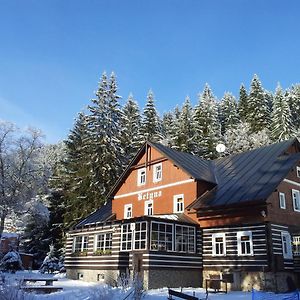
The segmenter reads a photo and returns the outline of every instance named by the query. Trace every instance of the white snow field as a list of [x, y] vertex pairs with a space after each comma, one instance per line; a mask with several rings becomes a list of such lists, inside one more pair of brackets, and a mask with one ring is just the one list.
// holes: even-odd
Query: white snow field
[[[14, 274], [6, 273], [0, 274], [0, 279], [5, 277], [5, 284], [0, 284], [0, 300], [42, 300], [46, 299], [53, 300], [123, 300], [130, 292], [130, 290], [125, 291], [120, 288], [111, 288], [106, 285], [97, 283], [90, 283], [79, 280], [66, 279], [64, 275], [60, 274], [53, 275], [49, 274], [41, 274], [38, 272], [19, 271]], [[55, 286], [63, 287], [62, 291], [55, 292], [48, 294], [20, 293], [19, 287], [19, 283], [24, 277], [37, 278], [48, 278], [54, 277], [60, 279], [52, 284]], [[214, 294], [210, 293], [208, 299], [215, 300], [228, 300], [243, 299], [248, 300], [252, 299], [250, 292], [230, 292], [227, 294]], [[149, 300], [166, 300], [168, 296], [168, 290], [166, 287], [161, 289], [151, 290], [144, 292], [142, 299]], [[205, 298], [205, 290], [201, 288], [184, 288], [182, 292], [192, 295], [195, 291], [195, 296], [200, 299]], [[41, 285], [43, 282], [30, 283], [32, 284]], [[131, 300], [132, 297], [128, 296], [127, 300]], [[173, 297], [173, 299], [179, 299], [174, 297]]]

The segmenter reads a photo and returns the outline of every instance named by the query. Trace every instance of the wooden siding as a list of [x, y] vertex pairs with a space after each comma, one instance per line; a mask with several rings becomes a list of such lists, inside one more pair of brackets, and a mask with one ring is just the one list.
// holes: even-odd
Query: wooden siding
[[279, 225], [275, 224], [271, 224], [271, 231], [272, 247], [273, 255], [275, 256], [275, 260], [276, 264], [277, 264], [276, 269], [281, 270], [281, 269], [288, 270], [294, 270], [294, 264], [293, 259], [287, 259], [283, 257], [282, 241], [281, 232], [289, 232], [289, 230], [288, 226]]
[[[115, 224], [113, 225], [107, 225], [94, 228], [90, 228], [84, 229], [80, 231], [76, 231], [70, 232], [66, 242], [66, 251], [65, 266], [68, 268], [75, 268], [104, 269], [121, 269], [128, 268], [129, 260], [128, 253], [124, 252], [120, 252], [120, 245], [121, 229], [119, 225]], [[111, 254], [103, 255], [94, 255], [94, 241], [95, 235], [103, 233], [112, 233], [112, 247]], [[84, 236], [82, 235], [88, 236], [88, 251], [87, 256], [72, 256], [73, 250], [73, 241], [76, 236]]]
[[[171, 252], [159, 251], [146, 251], [142, 254], [143, 260], [142, 266], [144, 270], [153, 269], [202, 269], [202, 257], [200, 254], [186, 253]], [[129, 264], [131, 270], [133, 266], [132, 260], [134, 252], [129, 253]]]
[[[203, 229], [203, 269], [213, 269], [236, 268], [249, 270], [256, 269], [262, 270], [269, 267], [268, 258], [266, 224], [255, 224], [251, 225], [217, 228], [209, 228]], [[252, 231], [253, 251], [253, 255], [241, 256], [238, 255], [237, 244], [237, 231]], [[212, 235], [216, 233], [225, 233], [226, 247], [226, 255], [222, 256], [213, 256], [212, 241]]]
[[[294, 166], [287, 175], [283, 181], [279, 184], [277, 188], [270, 196], [267, 200], [268, 206], [267, 216], [266, 221], [269, 221], [271, 223], [278, 223], [287, 225], [296, 226], [300, 229], [300, 212], [295, 211], [293, 205], [292, 193], [292, 189], [300, 190], [300, 179], [297, 175], [296, 170], [296, 166]], [[279, 192], [285, 193], [286, 209], [281, 209], [279, 203]], [[297, 166], [300, 166], [299, 162]]]
[[[169, 251], [141, 250], [120, 251], [121, 233], [121, 228], [119, 224], [118, 225], [108, 226], [103, 226], [70, 232], [66, 244], [66, 253], [65, 266], [68, 268], [75, 268], [79, 269], [83, 268], [103, 270], [110, 269], [124, 269], [126, 268], [133, 269], [133, 262], [132, 258], [134, 254], [142, 254], [142, 269], [172, 269], [176, 268], [185, 269], [202, 269], [202, 243], [201, 230], [195, 226], [191, 225], [196, 228], [196, 253], [186, 253], [173, 251], [167, 252]], [[103, 233], [109, 233], [112, 232], [112, 251], [111, 255], [106, 255], [98, 256], [94, 255], [94, 239], [95, 235]], [[88, 236], [88, 251], [87, 256], [72, 256], [73, 248], [73, 241], [76, 236], [84, 236], [82, 235]], [[150, 242], [149, 238], [150, 234], [150, 221], [148, 221], [147, 230], [147, 243], [149, 248]], [[167, 224], [175, 224], [173, 221], [167, 220]], [[160, 221], [164, 224], [164, 219]]]

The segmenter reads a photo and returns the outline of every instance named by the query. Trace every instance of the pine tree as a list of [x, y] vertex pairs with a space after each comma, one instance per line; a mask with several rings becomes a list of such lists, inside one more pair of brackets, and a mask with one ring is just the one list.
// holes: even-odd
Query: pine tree
[[96, 98], [92, 100], [92, 105], [88, 106], [90, 113], [88, 117], [88, 125], [90, 140], [88, 141], [90, 154], [90, 161], [92, 173], [92, 179], [91, 188], [94, 192], [94, 208], [100, 207], [105, 200], [105, 198], [108, 193], [125, 167], [126, 161], [122, 147], [122, 131], [120, 130], [121, 126], [122, 114], [119, 102], [120, 96], [117, 95], [117, 85], [114, 73], [112, 73], [109, 80], [107, 80], [107, 75], [103, 73], [98, 89], [96, 93]]
[[222, 135], [230, 128], [235, 128], [239, 121], [238, 111], [237, 110], [237, 105], [235, 97], [230, 93], [225, 93], [222, 99], [220, 104], [221, 116], [221, 131]]
[[174, 141], [176, 134], [175, 124], [177, 120], [176, 121], [175, 116], [173, 112], [166, 112], [168, 113], [164, 113], [162, 119], [162, 133], [163, 139], [159, 141], [161, 142], [161, 143], [167, 146], [172, 147], [174, 146]]
[[152, 91], [151, 90], [148, 92], [146, 105], [143, 112], [142, 125], [142, 133], [144, 137], [145, 140], [149, 140], [154, 142], [159, 140], [162, 139], [159, 121], [159, 119], [155, 106], [154, 99], [154, 95]]
[[194, 138], [195, 131], [193, 121], [192, 123], [193, 117], [193, 109], [191, 105], [190, 98], [187, 96], [184, 103], [178, 119], [178, 122], [176, 122], [175, 133], [176, 131], [175, 142], [175, 148], [181, 151], [188, 152], [193, 152], [195, 147], [193, 138]]
[[261, 131], [256, 133], [252, 133], [250, 125], [247, 123], [240, 122], [235, 128], [231, 128], [227, 130], [224, 137], [226, 148], [226, 154], [230, 154], [239, 153], [251, 150], [260, 147], [267, 145], [271, 143], [269, 136], [270, 134], [268, 130], [264, 129]]
[[208, 84], [206, 84], [203, 92], [200, 96], [198, 105], [195, 107], [195, 111], [193, 120], [195, 128], [195, 133], [194, 140], [195, 138], [196, 147], [195, 152], [200, 156], [204, 158], [209, 158], [211, 159], [217, 157], [217, 154], [215, 148], [220, 138], [220, 126], [218, 118], [218, 110], [216, 100]]
[[292, 123], [295, 129], [298, 131], [300, 130], [300, 84], [295, 84], [297, 85], [293, 85], [288, 92], [288, 95], [286, 95], [288, 98], [290, 109], [292, 116]]
[[121, 123], [122, 135], [122, 146], [125, 152], [125, 156], [127, 163], [132, 159], [142, 145], [144, 141], [143, 137], [141, 133], [141, 117], [139, 108], [137, 103], [134, 99], [132, 94], [130, 94], [124, 107], [123, 108], [123, 118]]
[[67, 155], [63, 163], [64, 168], [55, 172], [50, 182], [50, 186], [54, 188], [58, 192], [50, 197], [55, 203], [61, 189], [64, 191], [63, 196], [65, 207], [64, 220], [65, 226], [69, 227], [88, 214], [94, 209], [93, 205], [97, 198], [97, 195], [91, 187], [92, 183], [92, 173], [91, 171], [89, 142], [90, 138], [88, 127], [88, 118], [85, 114], [81, 112], [75, 121], [74, 127], [70, 132], [68, 138], [65, 142]]
[[249, 104], [248, 108], [249, 108], [247, 117], [247, 121], [250, 125], [252, 132], [258, 132], [264, 129], [269, 128], [270, 124], [270, 112], [268, 104], [266, 99], [265, 94], [260, 81], [257, 75], [254, 75], [253, 79], [252, 79], [249, 97]]
[[285, 96], [280, 85], [278, 84], [275, 94], [273, 106], [272, 123], [272, 130], [271, 134], [274, 141], [279, 141], [286, 140], [290, 138], [295, 135], [295, 131], [292, 124], [292, 117], [291, 112], [289, 106], [288, 100]]
[[249, 104], [248, 102], [249, 100], [245, 86], [243, 84], [240, 86], [239, 97], [238, 106], [238, 110], [239, 118], [240, 118], [242, 122], [245, 122], [247, 120], [247, 116], [249, 111]]

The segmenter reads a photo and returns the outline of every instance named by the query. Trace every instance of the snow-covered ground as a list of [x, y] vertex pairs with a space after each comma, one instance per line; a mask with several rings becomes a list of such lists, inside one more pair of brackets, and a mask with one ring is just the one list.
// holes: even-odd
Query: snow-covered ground
[[[40, 278], [55, 277], [59, 279], [57, 282], [54, 282], [54, 286], [64, 287], [62, 291], [49, 294], [38, 294], [28, 293], [19, 296], [21, 300], [39, 300], [37, 299], [61, 300], [123, 300], [129, 292], [118, 288], [111, 288], [105, 285], [97, 283], [90, 283], [78, 280], [72, 280], [65, 278], [65, 276], [60, 274], [54, 275], [22, 271], [15, 274], [3, 273], [0, 276], [5, 276], [5, 282], [7, 283], [5, 292], [0, 293], [0, 300], [12, 299], [17, 300], [16, 295], [15, 298], [8, 298], [9, 293], [16, 293], [18, 282], [25, 277]], [[219, 300], [251, 299], [251, 293], [247, 292], [230, 292], [227, 294], [210, 294], [208, 299]], [[150, 290], [144, 293], [143, 299], [148, 300], [166, 300], [168, 295], [167, 287], [162, 289]], [[182, 292], [192, 295], [195, 291], [195, 296], [200, 299], [205, 297], [205, 289], [184, 288]], [[37, 282], [36, 285], [44, 284]], [[130, 296], [126, 299], [130, 300]], [[0, 292], [1, 290], [1, 284], [0, 286]]]

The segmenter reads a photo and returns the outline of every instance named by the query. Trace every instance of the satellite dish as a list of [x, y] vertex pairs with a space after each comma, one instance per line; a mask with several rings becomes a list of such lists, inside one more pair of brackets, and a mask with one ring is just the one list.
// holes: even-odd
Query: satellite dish
[[216, 150], [218, 153], [222, 153], [225, 152], [226, 147], [225, 146], [224, 144], [220, 143], [221, 144], [217, 144], [216, 149]]

